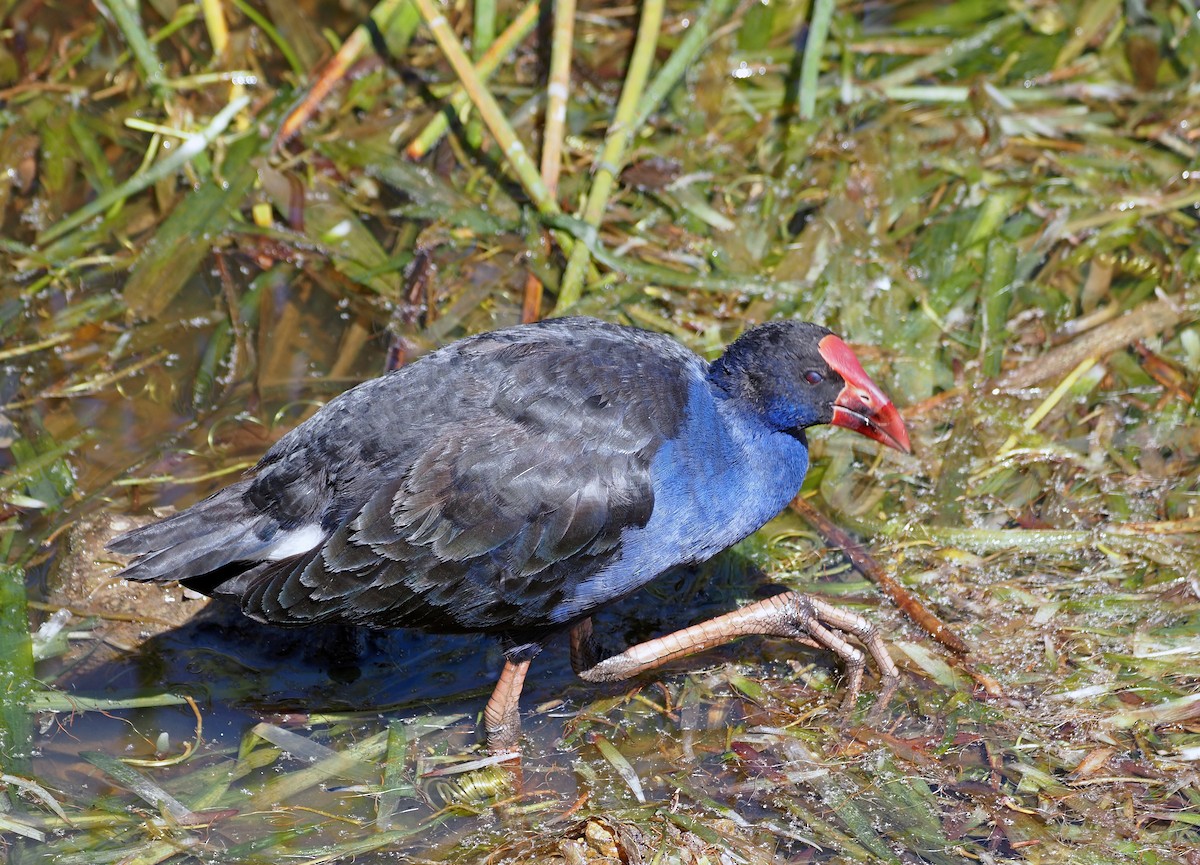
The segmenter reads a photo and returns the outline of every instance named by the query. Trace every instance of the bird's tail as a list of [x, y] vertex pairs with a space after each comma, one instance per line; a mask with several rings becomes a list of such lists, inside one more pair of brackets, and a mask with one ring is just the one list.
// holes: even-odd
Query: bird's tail
[[207, 574], [234, 562], [250, 560], [270, 547], [279, 527], [271, 517], [248, 510], [243, 496], [250, 481], [245, 480], [228, 487], [175, 515], [117, 536], [105, 546], [110, 551], [134, 558], [116, 577], [138, 581], [182, 580]]

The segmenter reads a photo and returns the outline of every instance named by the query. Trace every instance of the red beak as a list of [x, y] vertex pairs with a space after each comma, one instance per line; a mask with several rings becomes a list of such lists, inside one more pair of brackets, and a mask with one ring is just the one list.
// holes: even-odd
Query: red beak
[[844, 379], [845, 385], [835, 401], [832, 423], [858, 432], [869, 438], [906, 453], [912, 453], [909, 437], [902, 419], [891, 401], [869, 377], [850, 348], [836, 335], [830, 334], [821, 339], [817, 349], [830, 367]]

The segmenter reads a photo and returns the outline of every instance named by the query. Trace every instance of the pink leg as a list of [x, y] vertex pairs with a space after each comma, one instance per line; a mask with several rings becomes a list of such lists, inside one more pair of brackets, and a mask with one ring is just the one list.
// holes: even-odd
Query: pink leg
[[598, 663], [591, 663], [595, 650], [590, 619], [579, 622], [571, 632], [572, 664], [580, 678], [593, 682], [609, 682], [625, 679], [670, 661], [727, 643], [741, 636], [760, 635], [791, 637], [807, 644], [827, 648], [839, 656], [847, 667], [847, 706], [855, 702], [860, 691], [865, 663], [864, 653], [848, 642], [844, 635], [853, 635], [863, 644], [880, 669], [882, 682], [881, 703], [886, 703], [895, 688], [899, 674], [876, 627], [867, 619], [818, 599], [794, 592], [785, 592], [704, 622], [637, 645]]
[[530, 664], [530, 659], [519, 662], [507, 661], [484, 711], [484, 723], [488, 747], [492, 754], [497, 754], [515, 750], [520, 731], [518, 704], [524, 681]]

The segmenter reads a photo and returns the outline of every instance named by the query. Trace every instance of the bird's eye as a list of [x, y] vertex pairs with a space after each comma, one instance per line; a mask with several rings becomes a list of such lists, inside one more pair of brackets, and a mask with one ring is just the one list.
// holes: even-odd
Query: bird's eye
[[819, 371], [811, 370], [804, 373], [804, 378], [809, 384], [814, 385], [820, 384], [824, 380], [824, 376]]

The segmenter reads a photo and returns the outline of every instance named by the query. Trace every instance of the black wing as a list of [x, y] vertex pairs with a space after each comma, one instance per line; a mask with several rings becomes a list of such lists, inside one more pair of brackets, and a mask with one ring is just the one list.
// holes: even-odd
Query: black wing
[[240, 574], [204, 576], [194, 582], [208, 592], [235, 600], [252, 617], [283, 624], [335, 620], [382, 626], [414, 626], [428, 629], [506, 631], [548, 624], [579, 581], [620, 554], [621, 532], [648, 522], [655, 501], [648, 468], [658, 447], [680, 428], [689, 385], [703, 372], [702, 360], [664, 337], [589, 321], [567, 320], [494, 333], [459, 343], [397, 373], [357, 389], [336, 400], [270, 452], [242, 495], [248, 511], [288, 530], [320, 521], [326, 539], [304, 555], [281, 561], [247, 562]]

